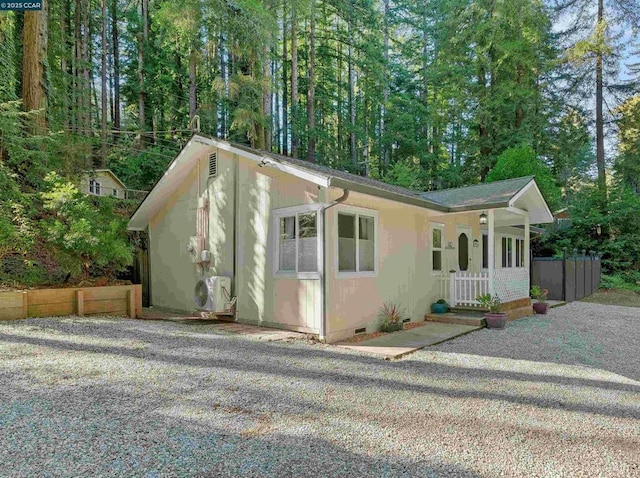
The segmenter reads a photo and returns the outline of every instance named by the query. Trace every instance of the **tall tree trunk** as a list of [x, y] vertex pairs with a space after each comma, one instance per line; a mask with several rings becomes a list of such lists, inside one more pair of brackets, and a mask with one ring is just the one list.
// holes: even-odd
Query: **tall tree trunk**
[[607, 202], [606, 167], [605, 159], [604, 138], [603, 96], [603, 54], [605, 38], [604, 7], [604, 0], [598, 0], [597, 25], [596, 84], [596, 158], [598, 174], [598, 186], [604, 207]]
[[102, 45], [101, 58], [101, 142], [101, 167], [106, 168], [107, 146], [107, 52], [108, 48], [107, 39], [107, 8], [106, 6], [107, 0], [102, 0], [102, 13], [101, 36]]
[[192, 45], [189, 58], [189, 117], [191, 121], [196, 114], [197, 108], [197, 80], [196, 76], [197, 58], [197, 48]]
[[264, 81], [262, 97], [262, 115], [265, 121], [264, 126], [264, 149], [267, 151], [271, 151], [271, 139], [272, 129], [271, 124], [272, 120], [271, 111], [272, 106], [271, 89], [271, 82], [272, 78], [271, 71], [271, 41], [267, 41], [264, 48], [264, 58], [262, 67], [263, 69], [263, 81]]
[[[386, 111], [389, 94], [389, 79], [385, 75], [383, 90], [383, 101], [381, 107], [380, 129], [382, 161], [384, 170], [388, 169], [390, 165], [390, 158], [389, 149], [385, 143], [386, 125]], [[389, 9], [389, 0], [384, 0], [384, 27], [383, 52], [385, 69], [388, 71], [389, 65], [389, 18], [390, 14]]]
[[309, 54], [308, 77], [307, 117], [308, 127], [308, 141], [307, 160], [311, 162], [315, 162], [315, 108], [314, 110], [315, 102], [315, 3], [312, 1], [310, 9], [309, 32]]
[[140, 0], [140, 15], [142, 26], [138, 36], [138, 107], [139, 119], [140, 141], [140, 146], [143, 147], [146, 145], [147, 124], [146, 111], [146, 104], [144, 78], [144, 50], [148, 43], [148, 0]]
[[[114, 110], [113, 121], [113, 128], [117, 131], [121, 129], [120, 100], [120, 69], [119, 46], [118, 21], [118, 0], [112, 0], [111, 12], [112, 18], [112, 38], [113, 60], [113, 82], [114, 86], [113, 91]], [[117, 141], [118, 137], [116, 133], [114, 141]]]
[[36, 134], [42, 134], [46, 129], [46, 107], [47, 101], [45, 87], [45, 67], [47, 55], [48, 39], [47, 23], [48, 19], [48, 2], [45, 2], [41, 11], [26, 11], [24, 14], [23, 37], [22, 90], [23, 105], [26, 111], [38, 110], [30, 120], [30, 130]]
[[[91, 72], [91, 64], [89, 48], [90, 36], [90, 13], [89, 15], [90, 0], [81, 0], [82, 6], [82, 13], [81, 48], [82, 76], [82, 100], [83, 128], [85, 136], [91, 136], [93, 124], [92, 120], [91, 95], [92, 91]], [[89, 157], [87, 165], [93, 166], [92, 162]]]
[[283, 22], [282, 45], [282, 79], [283, 83], [282, 90], [282, 155], [288, 155], [288, 123], [289, 119], [288, 114], [288, 75], [287, 70], [288, 52], [287, 43], [288, 45], [287, 36], [287, 1], [283, 0]]
[[72, 67], [72, 53], [73, 45], [70, 39], [70, 32], [71, 28], [70, 21], [70, 0], [63, 0], [60, 4], [60, 27], [63, 39], [63, 52], [61, 56], [60, 68], [64, 79], [63, 84], [66, 90], [61, 94], [62, 100], [63, 122], [64, 128], [67, 132], [71, 127], [70, 117], [72, 116], [72, 108], [70, 103], [72, 86], [69, 80], [73, 76]]
[[348, 78], [349, 84], [348, 97], [350, 117], [350, 153], [351, 161], [355, 169], [357, 170], [358, 157], [357, 153], [356, 134], [356, 109], [355, 94], [354, 90], [355, 86], [355, 72], [353, 64], [353, 35], [352, 31], [351, 18], [350, 18], [347, 25], [348, 35]]
[[295, 0], [292, 0], [292, 14], [291, 37], [291, 157], [297, 157], [299, 142], [297, 134], [297, 118], [298, 96], [298, 64], [297, 23], [297, 17]]
[[224, 86], [224, 90], [221, 95], [220, 108], [220, 128], [219, 136], [223, 138], [227, 138], [227, 130], [228, 124], [226, 114], [226, 107], [228, 99], [228, 81], [227, 56], [225, 50], [224, 37], [222, 33], [220, 33], [219, 40], [220, 73]]

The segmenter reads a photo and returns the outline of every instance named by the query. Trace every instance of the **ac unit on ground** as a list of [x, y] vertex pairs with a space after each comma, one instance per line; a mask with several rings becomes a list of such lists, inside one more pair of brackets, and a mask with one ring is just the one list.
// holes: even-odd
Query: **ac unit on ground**
[[212, 276], [208, 277], [204, 277], [198, 280], [195, 287], [194, 302], [197, 310], [206, 311], [216, 313], [229, 313], [229, 304], [231, 301], [231, 282], [229, 277], [219, 276]]

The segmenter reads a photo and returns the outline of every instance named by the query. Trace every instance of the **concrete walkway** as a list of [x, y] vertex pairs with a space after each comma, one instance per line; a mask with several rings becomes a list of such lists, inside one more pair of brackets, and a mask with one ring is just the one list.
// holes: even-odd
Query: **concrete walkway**
[[423, 348], [427, 346], [436, 344], [468, 333], [481, 328], [477, 326], [430, 322], [426, 322], [423, 326], [387, 334], [371, 339], [358, 342], [343, 342], [336, 344], [338, 347], [380, 355], [387, 359], [395, 359], [407, 354]]

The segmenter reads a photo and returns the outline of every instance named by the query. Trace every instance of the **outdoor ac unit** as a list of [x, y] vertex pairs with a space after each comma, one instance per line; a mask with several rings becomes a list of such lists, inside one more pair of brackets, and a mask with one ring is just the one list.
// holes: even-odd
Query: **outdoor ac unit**
[[231, 282], [229, 277], [219, 276], [213, 276], [209, 277], [204, 277], [198, 280], [195, 287], [194, 302], [197, 310], [206, 311], [216, 313], [224, 313], [229, 311], [231, 299]]

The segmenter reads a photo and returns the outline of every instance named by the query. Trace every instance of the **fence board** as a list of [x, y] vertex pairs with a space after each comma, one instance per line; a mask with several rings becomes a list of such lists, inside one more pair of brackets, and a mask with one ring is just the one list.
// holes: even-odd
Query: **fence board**
[[585, 296], [590, 296], [593, 292], [593, 288], [592, 273], [593, 269], [592, 260], [584, 261], [584, 290]]
[[554, 261], [538, 261], [534, 259], [532, 265], [533, 269], [532, 286], [537, 284], [540, 288], [549, 290], [548, 299], [553, 300], [562, 300], [563, 296], [563, 285], [562, 280], [563, 276], [562, 269], [562, 260]]
[[576, 265], [575, 261], [571, 260], [567, 260], [565, 263], [566, 270], [565, 271], [565, 296], [564, 300], [568, 302], [575, 301], [576, 299]]
[[576, 290], [576, 301], [584, 297], [585, 297], [584, 277], [585, 269], [585, 262], [582, 260], [575, 260], [576, 270], [575, 274]]

